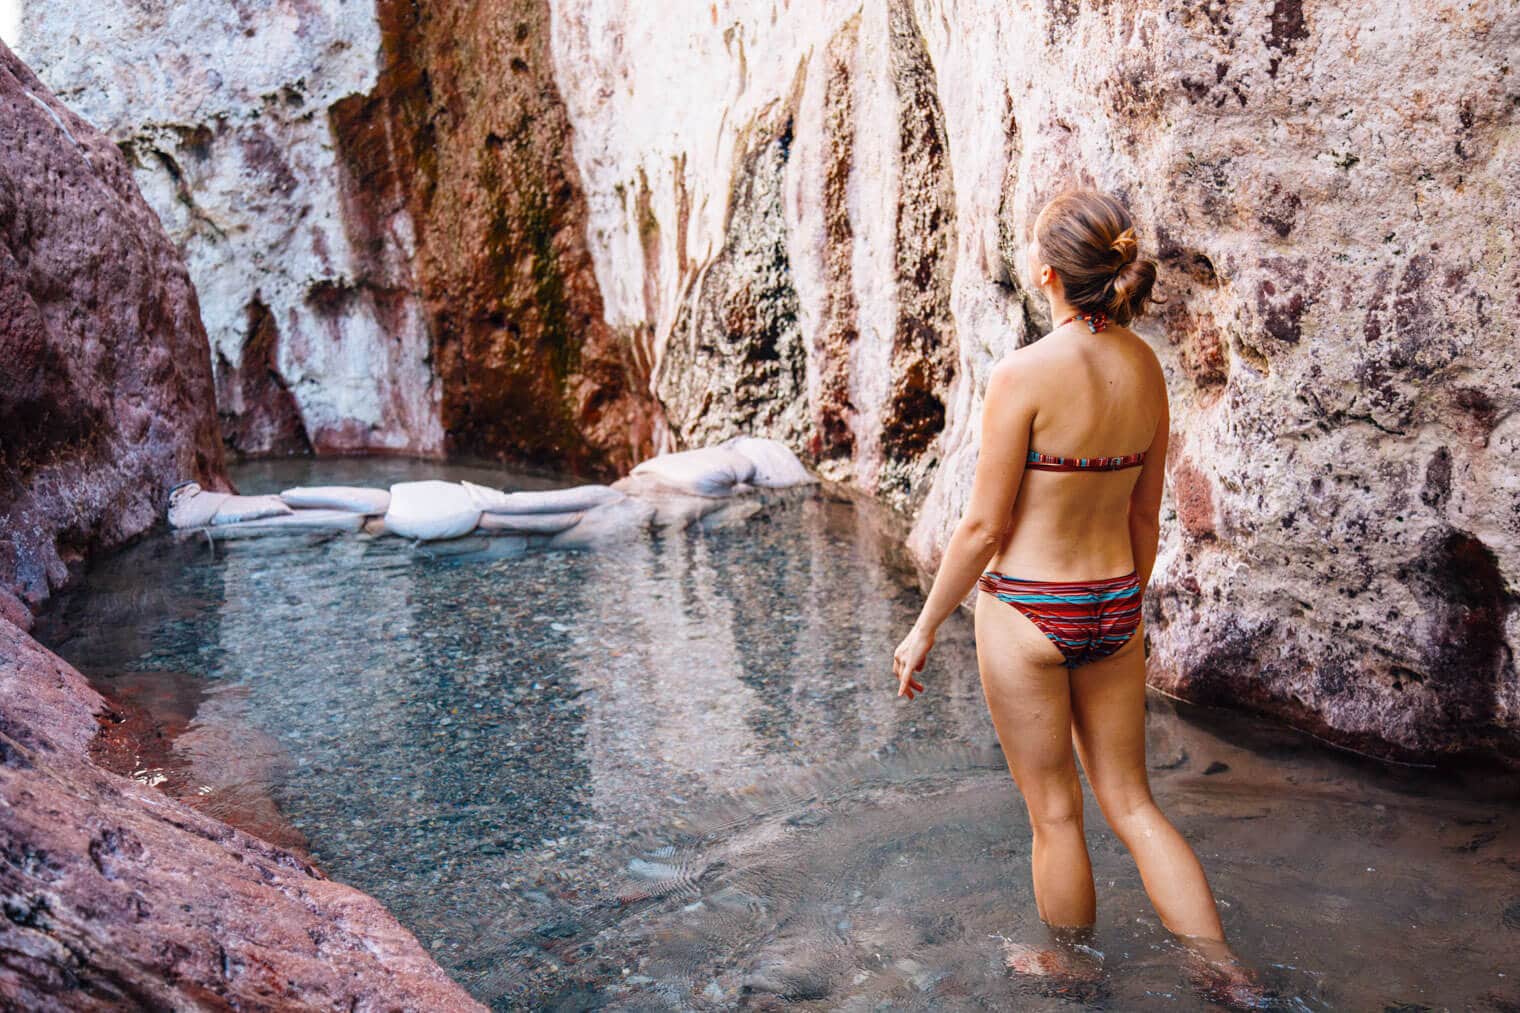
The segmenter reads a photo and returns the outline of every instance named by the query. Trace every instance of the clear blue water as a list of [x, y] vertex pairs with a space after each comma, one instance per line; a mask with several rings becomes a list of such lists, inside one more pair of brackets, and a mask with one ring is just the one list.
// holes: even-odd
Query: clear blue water
[[[1128, 857], [1090, 802], [1087, 817], [1099, 890], [1100, 980], [1075, 990], [1008, 973], [1003, 944], [1044, 942], [1029, 883], [1028, 821], [1002, 760], [981, 693], [969, 614], [947, 621], [922, 678], [929, 692], [910, 702], [896, 697], [889, 658], [923, 602], [894, 538], [852, 503], [816, 487], [774, 494], [739, 527], [668, 529], [612, 550], [463, 555], [350, 535], [209, 544], [157, 535], [100, 562], [42, 618], [38, 633], [109, 694], [147, 708], [174, 737], [167, 756], [145, 754], [135, 772], [220, 815], [305, 846], [329, 873], [380, 898], [462, 985], [495, 1008], [1211, 1009], [1184, 981], [1177, 950], [1153, 915]], [[1148, 719], [1153, 785], [1160, 803], [1201, 854], [1236, 950], [1262, 970], [1283, 1009], [1520, 1009], [1520, 823], [1515, 806], [1442, 774], [1381, 768], [1257, 720], [1177, 705], [1154, 696]], [[306, 484], [460, 477], [514, 489], [576, 482], [416, 461], [322, 461], [249, 465], [236, 476], [246, 493]]]

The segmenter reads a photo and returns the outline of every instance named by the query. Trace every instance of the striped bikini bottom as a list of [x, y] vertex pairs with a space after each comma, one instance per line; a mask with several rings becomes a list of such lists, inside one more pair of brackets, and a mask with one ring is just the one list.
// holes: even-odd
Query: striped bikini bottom
[[1119, 577], [1084, 581], [1044, 581], [1012, 577], [992, 571], [984, 571], [978, 579], [978, 586], [1028, 617], [1064, 655], [1066, 667], [1073, 668], [1112, 655], [1131, 638], [1141, 621], [1142, 591], [1135, 571]]

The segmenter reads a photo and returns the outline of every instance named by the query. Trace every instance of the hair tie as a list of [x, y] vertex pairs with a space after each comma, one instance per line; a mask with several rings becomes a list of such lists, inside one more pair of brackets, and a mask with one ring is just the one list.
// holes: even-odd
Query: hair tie
[[1138, 249], [1138, 244], [1135, 231], [1132, 225], [1122, 230], [1110, 245], [1110, 250], [1119, 253], [1122, 259], [1121, 267], [1134, 259]]

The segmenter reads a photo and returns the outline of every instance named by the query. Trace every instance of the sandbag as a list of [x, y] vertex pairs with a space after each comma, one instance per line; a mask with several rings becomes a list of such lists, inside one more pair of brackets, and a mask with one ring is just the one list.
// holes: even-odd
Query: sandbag
[[509, 494], [497, 489], [479, 485], [468, 481], [459, 482], [466, 490], [475, 506], [484, 513], [497, 512], [507, 512], [505, 508]]
[[300, 487], [284, 490], [279, 495], [281, 500], [291, 507], [297, 509], [324, 509], [354, 512], [366, 515], [383, 515], [389, 507], [390, 495], [386, 489], [346, 486], [321, 486], [316, 487]]
[[169, 494], [168, 521], [171, 527], [178, 529], [198, 528], [210, 524], [218, 509], [233, 496], [229, 493], [205, 491], [197, 482], [189, 481], [176, 486]]
[[209, 530], [216, 540], [265, 536], [303, 534], [326, 531], [358, 532], [365, 521], [364, 515], [356, 512], [333, 510], [296, 510], [285, 515], [271, 516], [247, 521], [213, 525]]
[[464, 482], [482, 511], [491, 514], [576, 513], [625, 498], [623, 493], [609, 486], [600, 484], [585, 484], [561, 489], [505, 492]]
[[543, 513], [509, 514], [482, 513], [477, 530], [483, 532], [524, 533], [555, 533], [575, 525], [583, 517], [583, 511], [563, 513]]
[[482, 512], [474, 503], [469, 492], [459, 484], [435, 480], [395, 483], [390, 488], [390, 504], [384, 516], [386, 531], [405, 537], [423, 540], [437, 540], [461, 537], [475, 530]]
[[212, 525], [233, 524], [289, 514], [294, 511], [277, 496], [270, 495], [244, 496], [235, 495], [227, 497], [217, 509], [211, 521]]
[[732, 494], [736, 484], [749, 482], [755, 472], [755, 464], [750, 458], [732, 449], [715, 446], [659, 455], [641, 462], [631, 470], [630, 475], [652, 476], [668, 488], [694, 495], [721, 497]]
[[552, 536], [547, 543], [549, 548], [585, 548], [606, 543], [626, 542], [640, 536], [648, 530], [655, 511], [650, 504], [631, 497], [627, 497], [586, 511], [577, 524]]
[[719, 447], [737, 452], [751, 461], [754, 466], [753, 475], [748, 480], [753, 486], [770, 487], [785, 487], [816, 482], [816, 478], [810, 474], [797, 456], [783, 443], [775, 439], [736, 436], [722, 442]]

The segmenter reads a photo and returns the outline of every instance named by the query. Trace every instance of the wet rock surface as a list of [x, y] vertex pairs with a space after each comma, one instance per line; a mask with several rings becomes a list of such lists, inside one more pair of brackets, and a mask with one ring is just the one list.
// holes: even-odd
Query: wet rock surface
[[346, 209], [371, 248], [389, 256], [395, 249], [392, 223], [406, 221], [413, 237], [406, 251], [421, 296], [445, 451], [562, 468], [607, 481], [653, 451], [658, 407], [648, 391], [648, 368], [626, 339], [607, 325], [586, 239], [586, 204], [579, 171], [570, 153], [570, 127], [554, 80], [547, 0], [423, 7], [404, 0], [382, 0], [374, 7], [381, 33], [379, 77], [372, 92], [333, 105], [329, 119], [351, 188]]
[[6, 621], [0, 621], [0, 864], [0, 892], [6, 918], [0, 925], [0, 996], [24, 1009], [107, 1009], [199, 1006], [368, 1008], [398, 1004], [434, 1009], [471, 1009], [473, 1005], [377, 901], [330, 879], [303, 858], [182, 804], [144, 783], [107, 772], [89, 761], [86, 751], [104, 703], [77, 672]]

